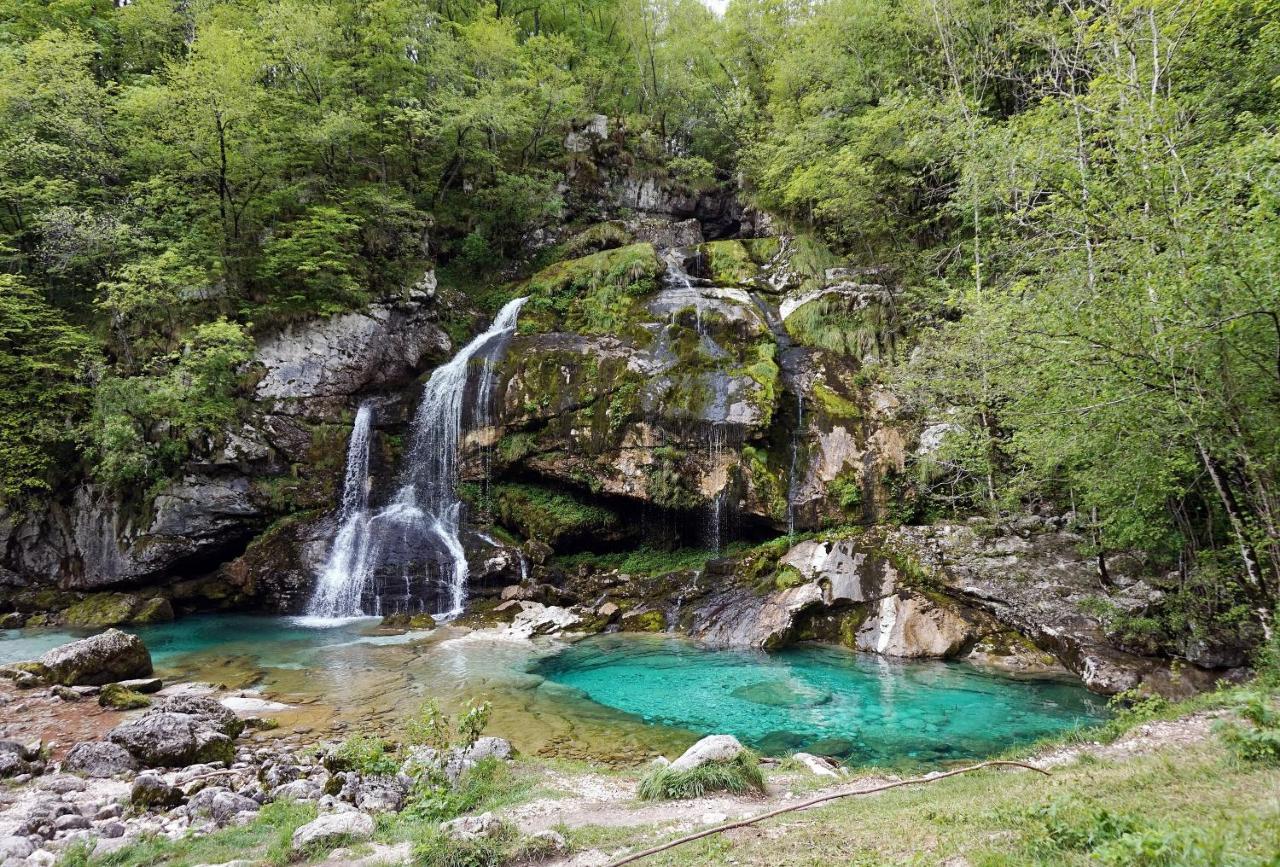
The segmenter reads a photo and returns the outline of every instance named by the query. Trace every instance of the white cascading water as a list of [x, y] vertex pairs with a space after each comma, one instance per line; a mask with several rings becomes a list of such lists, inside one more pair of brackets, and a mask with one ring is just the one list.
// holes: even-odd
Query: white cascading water
[[[349, 496], [344, 484], [341, 526], [306, 613], [312, 617], [329, 619], [363, 615], [361, 603], [366, 587], [383, 559], [386, 540], [433, 547], [443, 560], [446, 609], [435, 613], [438, 619], [451, 619], [463, 612], [469, 570], [460, 536], [462, 504], [457, 495], [459, 449], [462, 436], [463, 405], [472, 359], [496, 341], [504, 341], [514, 333], [519, 312], [526, 298], [508, 301], [487, 330], [473, 339], [448, 362], [435, 370], [426, 384], [413, 423], [411, 447], [402, 468], [399, 491], [385, 507], [371, 515], [367, 507], [367, 492], [347, 516]], [[476, 417], [487, 420], [492, 389], [486, 380], [478, 387]], [[360, 424], [360, 416], [348, 452], [347, 485], [353, 477], [353, 461]], [[368, 435], [366, 419], [363, 457], [355, 460], [363, 466], [355, 471], [368, 478]], [[489, 379], [493, 359], [485, 357], [484, 376]]]

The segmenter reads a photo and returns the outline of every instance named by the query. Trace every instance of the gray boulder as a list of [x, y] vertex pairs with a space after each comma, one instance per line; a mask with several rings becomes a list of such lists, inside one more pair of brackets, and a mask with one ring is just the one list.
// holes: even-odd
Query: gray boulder
[[98, 685], [151, 675], [153, 670], [151, 657], [143, 642], [136, 636], [112, 628], [103, 633], [58, 647], [45, 653], [39, 661], [47, 670], [49, 679], [67, 686], [79, 684]]
[[176, 695], [165, 698], [156, 704], [153, 712], [168, 712], [186, 714], [205, 720], [228, 737], [234, 739], [241, 734], [245, 726], [244, 722], [231, 710], [212, 697], [203, 695]]
[[729, 735], [712, 735], [703, 738], [689, 748], [670, 765], [672, 771], [687, 771], [709, 763], [730, 761], [746, 750], [735, 737]]
[[316, 801], [323, 795], [323, 787], [318, 783], [308, 779], [298, 779], [280, 785], [272, 789], [270, 793], [271, 800], [304, 801]]
[[361, 780], [354, 793], [354, 804], [361, 810], [368, 812], [398, 812], [403, 808], [408, 792], [406, 786], [395, 777], [372, 777]]
[[497, 836], [502, 830], [503, 822], [490, 812], [486, 812], [477, 816], [465, 816], [441, 824], [440, 829], [443, 834], [454, 839], [465, 841]]
[[235, 759], [235, 749], [231, 738], [216, 728], [205, 719], [188, 714], [168, 712], [153, 712], [141, 718], [119, 725], [108, 735], [111, 741], [125, 748], [143, 765], [149, 767], [183, 767], [193, 764], [220, 761], [230, 763]]
[[1, 836], [0, 841], [0, 863], [7, 862], [11, 860], [24, 860], [35, 851], [35, 847], [28, 838], [19, 836]]
[[366, 841], [373, 836], [375, 825], [373, 818], [363, 813], [352, 811], [325, 814], [297, 829], [292, 836], [291, 845], [294, 853], [301, 854], [321, 849], [331, 848], [342, 843]]
[[253, 799], [234, 792], [224, 787], [212, 786], [204, 789], [192, 796], [188, 804], [188, 809], [191, 814], [208, 814], [220, 825], [228, 824], [237, 814], [248, 812], [253, 813], [260, 809], [258, 802]]
[[115, 743], [90, 741], [74, 744], [61, 766], [61, 770], [66, 773], [77, 774], [92, 778], [105, 778], [137, 770], [138, 764], [131, 754], [123, 747]]

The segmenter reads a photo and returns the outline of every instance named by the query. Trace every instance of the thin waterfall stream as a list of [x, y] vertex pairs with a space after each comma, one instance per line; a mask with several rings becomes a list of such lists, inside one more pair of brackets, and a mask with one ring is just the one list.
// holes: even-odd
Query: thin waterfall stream
[[[447, 620], [458, 616], [464, 608], [469, 570], [461, 537], [462, 503], [458, 495], [458, 469], [464, 406], [472, 359], [481, 355], [483, 381], [477, 386], [473, 416], [485, 422], [490, 419], [491, 382], [494, 361], [514, 332], [525, 297], [507, 302], [488, 328], [432, 373], [425, 387], [412, 423], [411, 446], [402, 466], [397, 491], [383, 508], [373, 512], [368, 505], [369, 441], [372, 411], [361, 406], [348, 450], [347, 469], [337, 533], [306, 613], [309, 617], [327, 619], [365, 615], [363, 600], [380, 571], [399, 566], [406, 586], [402, 607], [410, 605], [414, 573], [430, 569], [441, 600], [435, 616]], [[375, 596], [374, 613], [382, 613], [382, 595]]]

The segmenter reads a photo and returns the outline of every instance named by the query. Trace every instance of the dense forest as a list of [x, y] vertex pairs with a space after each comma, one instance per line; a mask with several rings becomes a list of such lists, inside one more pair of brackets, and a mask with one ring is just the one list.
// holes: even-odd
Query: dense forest
[[1183, 575], [1181, 617], [1207, 605], [1222, 622], [1267, 615], [1277, 599], [1280, 549], [1280, 4], [1274, 0], [733, 0], [720, 17], [695, 0], [306, 0], [135, 0], [0, 1], [0, 496], [11, 513], [33, 508], [76, 474], [115, 490], [145, 491], [176, 472], [196, 442], [237, 416], [256, 334], [294, 319], [348, 310], [404, 289], [428, 264], [491, 311], [504, 300], [492, 288], [530, 265], [528, 233], [563, 219], [562, 180], [575, 159], [564, 134], [595, 112], [609, 116], [619, 157], [693, 190], [727, 187], [801, 237], [815, 263], [877, 269], [902, 290], [865, 358], [866, 375], [890, 383], [923, 418], [944, 418], [942, 448], [910, 469], [928, 496], [927, 517], [1012, 512], [1044, 502], [1072, 512], [1087, 529], [1105, 581], [1107, 551], [1137, 550]]

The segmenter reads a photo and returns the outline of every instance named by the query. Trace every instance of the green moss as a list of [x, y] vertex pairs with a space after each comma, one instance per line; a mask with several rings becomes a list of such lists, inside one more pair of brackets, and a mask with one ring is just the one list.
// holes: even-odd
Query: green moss
[[741, 284], [750, 282], [758, 273], [758, 268], [749, 251], [742, 241], [736, 240], [706, 242], [699, 247], [713, 282], [720, 284]]
[[636, 614], [622, 617], [619, 628], [624, 632], [642, 632], [655, 633], [664, 632], [666, 625], [665, 617], [662, 612], [656, 609], [652, 609]]
[[174, 613], [169, 600], [162, 597], [144, 597], [136, 594], [116, 593], [95, 593], [87, 596], [67, 609], [64, 614], [64, 621], [67, 625], [88, 628], [95, 628], [126, 624], [141, 624], [173, 621]]
[[620, 523], [618, 516], [611, 511], [598, 505], [586, 503], [567, 493], [530, 484], [505, 483], [494, 486], [491, 496], [494, 514], [503, 525], [517, 531], [526, 538], [536, 539], [554, 547], [562, 538], [581, 535], [596, 531], [616, 529]]
[[615, 569], [625, 574], [643, 576], [657, 576], [703, 568], [708, 560], [715, 553], [702, 549], [686, 549], [664, 550], [643, 547], [626, 552], [602, 553], [583, 552], [553, 558], [552, 563], [567, 570], [586, 565], [600, 570]]
[[769, 467], [769, 455], [766, 450], [748, 444], [743, 446], [741, 452], [742, 461], [748, 472], [750, 481], [758, 497], [765, 505], [770, 517], [780, 521], [786, 518], [787, 510], [787, 484], [783, 472]]
[[891, 308], [874, 300], [865, 300], [842, 293], [831, 292], [798, 307], [786, 319], [784, 325], [789, 335], [801, 345], [823, 349], [861, 359], [868, 355], [884, 356], [892, 347], [893, 333], [893, 316]]
[[780, 568], [774, 576], [774, 585], [779, 590], [783, 590], [802, 585], [806, 582], [804, 576], [795, 568], [789, 565]]
[[832, 389], [821, 383], [814, 383], [812, 393], [817, 401], [829, 418], [852, 419], [860, 419], [863, 414], [861, 408], [855, 403], [843, 397]]
[[149, 706], [151, 702], [147, 696], [115, 683], [104, 685], [98, 697], [98, 704], [105, 708], [120, 710], [138, 709]]
[[581, 257], [596, 252], [617, 248], [631, 244], [634, 240], [621, 221], [610, 221], [595, 224], [571, 237], [564, 245], [563, 252], [570, 257]]
[[662, 266], [651, 244], [633, 244], [554, 264], [534, 275], [522, 289], [531, 298], [521, 316], [521, 332], [528, 333], [550, 330], [567, 330], [584, 334], [637, 335], [644, 316], [640, 299], [656, 290]]
[[743, 366], [731, 372], [735, 375], [744, 375], [756, 382], [759, 387], [753, 399], [760, 417], [759, 425], [766, 428], [771, 422], [776, 401], [779, 382], [780, 369], [776, 361], [776, 344], [771, 340], [761, 340], [754, 345], [752, 354], [748, 355]]
[[780, 249], [780, 239], [774, 235], [767, 237], [741, 240], [741, 242], [752, 260], [759, 265], [766, 264], [776, 256]]
[[846, 515], [852, 518], [861, 517], [863, 509], [863, 482], [856, 471], [850, 472], [846, 471], [828, 483], [827, 490], [830, 500], [836, 504]]

